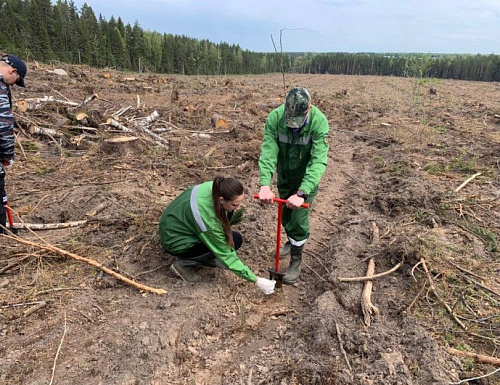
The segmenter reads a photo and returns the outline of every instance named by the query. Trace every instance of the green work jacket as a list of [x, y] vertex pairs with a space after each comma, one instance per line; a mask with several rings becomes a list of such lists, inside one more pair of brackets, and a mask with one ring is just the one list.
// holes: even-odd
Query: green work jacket
[[271, 111], [266, 121], [264, 136], [259, 160], [260, 186], [270, 186], [273, 175], [276, 169], [278, 188], [282, 187], [289, 190], [303, 190], [307, 195], [316, 190], [320, 180], [326, 169], [327, 163], [329, 146], [328, 142], [329, 126], [327, 118], [317, 107], [313, 106], [310, 112], [307, 123], [294, 137], [291, 129], [286, 126], [284, 120], [284, 104]]
[[234, 248], [227, 244], [223, 227], [215, 212], [212, 197], [212, 180], [189, 188], [172, 201], [162, 214], [159, 225], [159, 233], [162, 244], [166, 250], [175, 254], [184, 253], [197, 243], [203, 242], [218, 259], [229, 269], [245, 280], [253, 282], [257, 279], [256, 275], [239, 259]]

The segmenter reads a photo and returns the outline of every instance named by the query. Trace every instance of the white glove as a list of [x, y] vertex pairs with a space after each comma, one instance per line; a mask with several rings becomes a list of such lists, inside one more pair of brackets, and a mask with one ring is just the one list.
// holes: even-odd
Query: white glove
[[268, 295], [274, 293], [274, 290], [276, 282], [275, 280], [270, 280], [265, 278], [259, 277], [257, 277], [257, 279], [255, 283], [258, 288], [263, 291], [264, 294]]

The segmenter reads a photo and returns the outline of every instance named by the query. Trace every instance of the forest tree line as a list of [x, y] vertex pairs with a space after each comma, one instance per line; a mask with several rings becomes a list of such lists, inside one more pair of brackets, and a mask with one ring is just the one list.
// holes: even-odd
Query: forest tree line
[[26, 60], [35, 60], [48, 63], [59, 61], [74, 64], [85, 64], [93, 67], [156, 73], [195, 75], [259, 74], [280, 72], [299, 73], [394, 76], [403, 77], [427, 77], [482, 81], [500, 81], [500, 55], [396, 53], [313, 53], [281, 52], [277, 46], [275, 52], [265, 53], [243, 50], [240, 46], [195, 39], [186, 36], [143, 30], [137, 21], [132, 25], [124, 23], [120, 17], [107, 20], [100, 14], [97, 18], [91, 7], [85, 4], [78, 10], [73, 1], [59, 0], [53, 4], [50, 0], [0, 0], [0, 14], [2, 18], [2, 30], [0, 34], [0, 51], [19, 55]]

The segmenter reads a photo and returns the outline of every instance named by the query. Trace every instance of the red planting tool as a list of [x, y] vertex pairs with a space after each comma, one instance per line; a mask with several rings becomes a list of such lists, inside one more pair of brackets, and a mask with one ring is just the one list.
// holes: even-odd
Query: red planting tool
[[[277, 229], [276, 248], [275, 265], [274, 269], [268, 268], [270, 275], [270, 279], [276, 280], [276, 288], [282, 288], [283, 278], [286, 273], [279, 271], [280, 265], [280, 252], [281, 234], [282, 212], [282, 208], [283, 204], [286, 204], [287, 200], [278, 198], [274, 198], [273, 201], [278, 203], [278, 214]], [[309, 208], [309, 203], [303, 203], [300, 207]], [[254, 194], [254, 199], [259, 199], [259, 194]]]
[[6, 212], [9, 224], [9, 229], [13, 234], [17, 234], [17, 230], [14, 226], [14, 224], [11, 209], [8, 202], [5, 203]]

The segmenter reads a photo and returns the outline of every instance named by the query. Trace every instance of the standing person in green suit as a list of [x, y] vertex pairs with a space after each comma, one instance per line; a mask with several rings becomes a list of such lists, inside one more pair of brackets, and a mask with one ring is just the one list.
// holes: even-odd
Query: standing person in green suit
[[242, 234], [231, 229], [230, 221], [234, 213], [240, 206], [244, 199], [244, 189], [241, 183], [233, 178], [216, 177], [213, 181], [208, 181], [189, 188], [172, 201], [162, 214], [159, 224], [159, 233], [162, 244], [165, 250], [178, 258], [171, 266], [171, 270], [183, 280], [191, 282], [198, 282], [202, 278], [192, 270], [194, 266], [203, 266], [227, 268], [242, 278], [253, 283], [266, 294], [274, 293], [275, 281], [256, 276], [239, 258], [236, 253], [243, 243]]
[[[290, 264], [283, 279], [284, 284], [293, 284], [299, 279], [303, 248], [310, 235], [309, 220], [310, 210], [314, 199], [318, 193], [319, 183], [327, 167], [329, 126], [327, 118], [318, 108], [311, 103], [311, 97], [308, 91], [302, 87], [295, 87], [288, 92], [285, 99], [285, 103], [271, 111], [266, 120], [264, 136], [259, 161], [259, 179], [260, 185], [259, 198], [262, 203], [272, 203], [275, 196], [271, 188], [271, 183], [275, 170], [277, 174], [277, 186], [279, 197], [287, 200], [282, 212], [282, 223], [288, 239], [280, 253], [281, 257], [291, 254]], [[305, 202], [310, 204], [308, 209], [298, 208]]]

